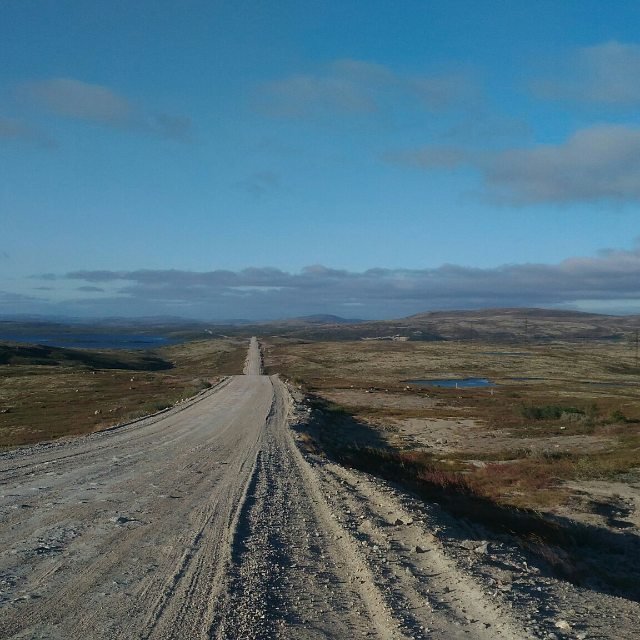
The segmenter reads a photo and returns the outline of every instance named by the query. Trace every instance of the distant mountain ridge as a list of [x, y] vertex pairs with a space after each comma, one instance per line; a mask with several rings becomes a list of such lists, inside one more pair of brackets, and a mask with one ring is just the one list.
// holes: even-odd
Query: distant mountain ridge
[[632, 316], [617, 316], [572, 310], [550, 309], [531, 307], [517, 307], [513, 308], [508, 307], [504, 308], [491, 308], [475, 310], [445, 310], [417, 313], [403, 319], [410, 320], [437, 318], [456, 316], [461, 317], [465, 316], [470, 317], [505, 316], [531, 318], [539, 317], [554, 318], [615, 318], [634, 317]]
[[279, 323], [296, 324], [325, 325], [359, 324], [367, 321], [360, 319], [350, 319], [335, 315], [329, 314], [316, 314], [312, 315], [284, 319], [281, 321], [269, 322], [265, 324], [281, 324]]
[[160, 335], [184, 340], [220, 336], [279, 335], [292, 338], [318, 340], [402, 339], [413, 341], [464, 340], [476, 339], [501, 342], [604, 339], [608, 340], [635, 339], [636, 332], [640, 332], [640, 315], [618, 316], [567, 310], [532, 308], [498, 308], [493, 309], [434, 311], [421, 313], [394, 320], [370, 321], [344, 318], [333, 314], [317, 314], [273, 321], [228, 320], [207, 322], [173, 318], [123, 319], [99, 321], [84, 324], [56, 322], [30, 319], [23, 322], [0, 320], [0, 333], [4, 333], [4, 340], [18, 340], [17, 333], [29, 330], [32, 335], [54, 332], [60, 334], [92, 331], [100, 327], [115, 334], [133, 330], [137, 333]]
[[532, 308], [498, 308], [492, 309], [426, 312], [395, 320], [369, 321], [327, 324], [292, 320], [285, 322], [276, 322], [265, 325], [273, 328], [274, 333], [281, 331], [290, 337], [325, 340], [391, 339], [404, 339], [412, 341], [465, 340], [479, 339], [500, 342], [600, 339], [617, 340], [634, 337], [636, 331], [640, 331], [640, 316], [615, 316], [568, 310]]
[[482, 338], [502, 340], [585, 339], [608, 339], [621, 338], [628, 333], [640, 329], [640, 315], [616, 316], [568, 310], [533, 308], [497, 308], [468, 311], [441, 311], [418, 314], [390, 323], [400, 330], [426, 331], [428, 333], [436, 333], [444, 339], [463, 339]]

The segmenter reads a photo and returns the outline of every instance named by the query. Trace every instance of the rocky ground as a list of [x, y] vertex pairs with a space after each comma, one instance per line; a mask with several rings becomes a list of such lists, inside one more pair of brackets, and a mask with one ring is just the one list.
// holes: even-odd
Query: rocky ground
[[636, 638], [640, 604], [606, 594], [594, 584], [581, 589], [557, 578], [506, 535], [499, 537], [444, 512], [438, 504], [425, 504], [382, 480], [340, 466], [300, 448], [302, 428], [309, 415], [304, 397], [293, 395], [278, 378], [261, 375], [260, 353], [253, 341], [244, 375], [231, 378], [194, 401], [148, 420], [90, 436], [0, 454], [0, 517], [0, 628], [5, 638], [213, 638], [228, 639], [397, 638], [488, 639], [563, 638]]

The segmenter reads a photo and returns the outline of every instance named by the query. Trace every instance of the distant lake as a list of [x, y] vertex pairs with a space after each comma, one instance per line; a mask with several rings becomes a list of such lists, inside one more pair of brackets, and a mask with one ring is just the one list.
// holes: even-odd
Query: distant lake
[[59, 347], [93, 349], [148, 349], [173, 344], [179, 341], [164, 336], [130, 333], [82, 333], [38, 334], [23, 334], [17, 331], [0, 333], [0, 341], [7, 341], [28, 343]]
[[495, 387], [496, 384], [485, 378], [466, 378], [462, 379], [421, 379], [407, 380], [404, 382], [421, 386], [429, 386], [445, 388], [468, 388], [491, 387]]

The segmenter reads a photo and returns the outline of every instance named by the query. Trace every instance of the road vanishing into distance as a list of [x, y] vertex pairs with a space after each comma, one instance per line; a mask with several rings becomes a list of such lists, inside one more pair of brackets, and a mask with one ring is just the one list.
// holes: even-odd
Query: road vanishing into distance
[[409, 512], [396, 491], [380, 482], [299, 450], [290, 426], [304, 414], [278, 377], [262, 375], [260, 345], [252, 338], [243, 375], [230, 377], [195, 399], [156, 416], [88, 436], [8, 451], [0, 456], [0, 638], [86, 639], [441, 638], [529, 638], [504, 602], [496, 598], [446, 554], [430, 529], [429, 515]]

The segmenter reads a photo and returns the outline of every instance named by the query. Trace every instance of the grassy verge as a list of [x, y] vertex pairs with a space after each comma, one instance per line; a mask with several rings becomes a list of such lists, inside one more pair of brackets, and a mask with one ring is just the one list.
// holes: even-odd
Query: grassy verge
[[[624, 345], [607, 343], [499, 346], [480, 343], [316, 343], [272, 340], [265, 350], [265, 360], [269, 370], [281, 373], [325, 402], [324, 411], [338, 408], [377, 431], [383, 441], [401, 456], [421, 459], [450, 473], [457, 472], [482, 495], [501, 504], [547, 510], [568, 503], [572, 496], [563, 483], [576, 480], [619, 480], [640, 472], [640, 393], [633, 356]], [[484, 377], [498, 382], [494, 389], [451, 389], [410, 385], [406, 379]]]
[[[633, 358], [624, 345], [607, 343], [491, 345], [478, 342], [438, 343], [318, 343], [272, 339], [264, 350], [267, 370], [280, 373], [303, 391], [311, 403], [312, 420], [302, 428], [301, 438], [312, 451], [403, 485], [426, 500], [438, 502], [452, 513], [502, 533], [515, 534], [522, 545], [558, 573], [580, 584], [599, 579], [610, 590], [637, 597], [637, 587], [630, 586], [628, 569], [622, 561], [631, 546], [638, 551], [638, 537], [627, 522], [618, 521], [616, 530], [600, 526], [592, 506], [603, 501], [569, 487], [596, 480], [623, 483], [640, 475], [640, 392]], [[458, 389], [416, 386], [406, 380], [440, 378], [486, 377], [498, 383], [494, 389]]]
[[381, 477], [409, 490], [426, 501], [438, 503], [454, 516], [482, 526], [498, 534], [508, 534], [539, 563], [554, 574], [580, 586], [587, 586], [640, 601], [640, 588], [625, 563], [620, 561], [632, 551], [639, 551], [637, 537], [583, 524], [534, 509], [517, 506], [496, 494], [496, 486], [502, 491], [506, 484], [519, 483], [527, 476], [527, 489], [548, 487], [553, 484], [552, 475], [538, 463], [516, 471], [513, 466], [489, 466], [471, 473], [462, 471], [448, 460], [435, 459], [430, 453], [393, 450], [379, 440], [375, 430], [358, 420], [342, 407], [327, 402], [313, 394], [307, 398], [312, 409], [309, 420], [293, 427], [302, 435], [302, 444], [309, 452], [326, 456], [341, 464]]
[[246, 351], [246, 340], [209, 340], [182, 344], [149, 351], [95, 351], [33, 346], [0, 345], [0, 447], [5, 448], [95, 431], [167, 408], [213, 385], [223, 376], [241, 373]]
[[[320, 391], [312, 397], [322, 415], [331, 416], [334, 424], [330, 436], [323, 439], [322, 445], [331, 449], [335, 456], [340, 450], [372, 456], [370, 434], [354, 447], [354, 426], [356, 422], [377, 433], [383, 460], [391, 454], [398, 468], [407, 468], [418, 477], [461, 489], [503, 505], [521, 508], [552, 509], [571, 497], [564, 487], [566, 481], [581, 480], [621, 480], [630, 474], [637, 475], [640, 464], [640, 419], [623, 417], [620, 411], [600, 411], [591, 404], [584, 410], [569, 406], [547, 405], [514, 406], [506, 423], [518, 446], [508, 446], [509, 438], [504, 439], [506, 447], [482, 452], [468, 443], [459, 450], [438, 451], [414, 445], [410, 447], [397, 446], [387, 435], [398, 431], [384, 424], [421, 417], [425, 410], [376, 407], [357, 404], [342, 405], [326, 400]], [[603, 445], [589, 451], [580, 445], [580, 438], [587, 435]], [[350, 427], [340, 426], [340, 416], [351, 416]], [[572, 438], [573, 445], [569, 448], [565, 443]]]

